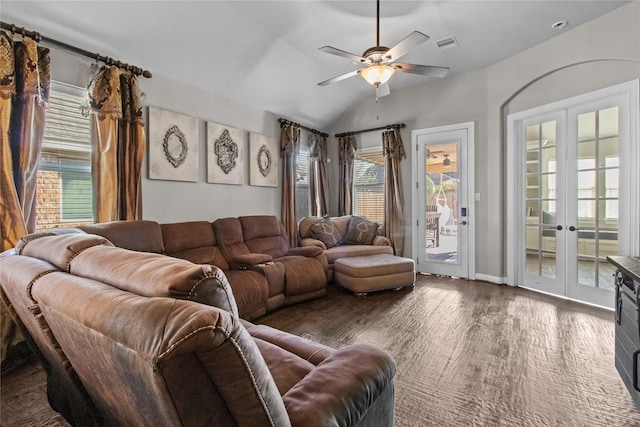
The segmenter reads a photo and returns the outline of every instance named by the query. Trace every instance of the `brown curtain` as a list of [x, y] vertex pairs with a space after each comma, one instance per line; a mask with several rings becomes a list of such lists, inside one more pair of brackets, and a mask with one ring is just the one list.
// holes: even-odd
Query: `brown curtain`
[[391, 240], [396, 255], [402, 256], [404, 244], [403, 209], [404, 204], [400, 164], [402, 158], [406, 157], [402, 141], [399, 130], [394, 129], [392, 130], [383, 132], [382, 136], [383, 140], [383, 152], [385, 160], [385, 196], [384, 219], [384, 228], [385, 236]]
[[316, 216], [323, 216], [329, 213], [328, 202], [328, 190], [327, 153], [327, 141], [326, 137], [313, 133], [310, 138], [309, 143], [309, 178], [311, 205], [311, 215]]
[[144, 123], [142, 119], [142, 98], [135, 75], [127, 73], [120, 76], [123, 105], [123, 117], [120, 123], [119, 149], [119, 166], [120, 192], [119, 201], [120, 219], [133, 220], [142, 218], [141, 168], [146, 144], [146, 136], [144, 130]]
[[[0, 152], [2, 167], [0, 178], [0, 232], [2, 240], [2, 250], [11, 249], [20, 237], [35, 230], [36, 217], [35, 208], [38, 165], [44, 136], [45, 111], [48, 103], [50, 85], [49, 50], [38, 46], [34, 40], [27, 38], [14, 42], [12, 34], [0, 30]], [[2, 336], [1, 358], [4, 362], [8, 350], [23, 339], [3, 305], [1, 314]]]
[[92, 115], [92, 137], [93, 141], [92, 166], [94, 222], [141, 219], [141, 168], [146, 142], [142, 117], [141, 96], [135, 76], [114, 66], [102, 66], [89, 84], [88, 91]]
[[284, 124], [281, 129], [280, 148], [282, 160], [282, 175], [281, 220], [289, 240], [289, 244], [292, 248], [297, 246], [297, 227], [296, 204], [295, 190], [296, 182], [296, 162], [300, 139], [300, 128], [289, 124]]
[[351, 215], [353, 212], [353, 203], [352, 199], [353, 189], [354, 162], [356, 153], [355, 137], [351, 136], [339, 137], [339, 162], [340, 166], [339, 173], [339, 201], [338, 212], [340, 216], [345, 215]]

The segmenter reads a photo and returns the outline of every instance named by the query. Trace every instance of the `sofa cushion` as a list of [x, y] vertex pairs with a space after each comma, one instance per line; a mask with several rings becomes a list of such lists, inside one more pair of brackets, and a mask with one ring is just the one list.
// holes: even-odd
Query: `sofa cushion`
[[194, 221], [188, 222], [161, 224], [162, 235], [165, 243], [165, 253], [171, 253], [208, 246], [212, 246], [216, 244], [215, 237], [211, 223], [204, 221]]
[[244, 241], [242, 226], [238, 218], [227, 217], [218, 219], [213, 222], [213, 228], [217, 242], [224, 256], [228, 261], [232, 261], [238, 256], [250, 253], [250, 251]]
[[262, 253], [270, 255], [275, 259], [286, 255], [290, 249], [287, 241], [285, 238], [280, 222], [276, 216], [260, 215], [258, 216], [244, 216], [238, 218], [242, 227], [243, 239], [250, 252], [257, 253]]
[[91, 234], [77, 233], [55, 235], [55, 234], [42, 233], [37, 235], [36, 239], [34, 235], [29, 235], [20, 239], [16, 245], [16, 254], [38, 258], [44, 260], [65, 271], [69, 271], [71, 261], [80, 253], [94, 246], [100, 246], [113, 247], [112, 243], [103, 237]]
[[194, 264], [188, 261], [159, 254], [137, 252], [109, 246], [95, 246], [80, 253], [70, 263], [70, 272], [75, 275], [99, 281], [142, 296], [155, 297], [169, 297], [190, 300], [217, 307], [238, 315], [238, 311], [235, 299], [227, 279], [222, 270], [215, 266]]
[[277, 259], [285, 266], [285, 295], [288, 297], [302, 295], [325, 289], [327, 280], [323, 265], [317, 259], [300, 256], [286, 256]]
[[250, 320], [260, 317], [266, 314], [267, 301], [269, 292], [269, 288], [267, 280], [264, 275], [257, 271], [243, 270], [230, 270], [225, 272], [233, 291], [233, 295], [238, 308], [238, 316], [243, 319]]
[[297, 383], [310, 373], [316, 366], [305, 360], [288, 350], [256, 337], [253, 337], [273, 377], [281, 397]]
[[177, 223], [161, 224], [162, 234], [165, 244], [165, 254], [170, 256], [187, 260], [197, 264], [212, 264], [226, 271], [230, 268], [226, 259], [220, 250], [216, 245], [217, 244], [211, 223], [204, 221], [194, 221], [192, 222], [183, 222]]
[[330, 266], [334, 264], [335, 260], [346, 257], [365, 256], [379, 254], [393, 254], [393, 248], [390, 246], [364, 245], [346, 245], [342, 246], [338, 246], [328, 249], [324, 253]]
[[299, 221], [298, 226], [298, 233], [300, 239], [309, 238], [311, 237], [311, 232], [310, 234], [309, 228], [318, 221], [322, 219], [322, 217], [314, 216], [310, 216], [304, 218]]
[[309, 227], [309, 231], [312, 237], [323, 242], [325, 244], [326, 248], [330, 248], [336, 246], [341, 242], [342, 238], [339, 233], [337, 228], [333, 222], [330, 218], [323, 218]]
[[102, 236], [112, 242], [115, 246], [136, 251], [158, 253], [163, 253], [165, 249], [162, 233], [160, 226], [157, 222], [145, 220], [138, 220], [134, 221], [116, 221], [77, 227], [87, 233]]
[[357, 244], [368, 245], [372, 244], [374, 238], [377, 234], [378, 224], [371, 222], [364, 218], [353, 216], [349, 221], [347, 231], [343, 237], [342, 244], [352, 245]]

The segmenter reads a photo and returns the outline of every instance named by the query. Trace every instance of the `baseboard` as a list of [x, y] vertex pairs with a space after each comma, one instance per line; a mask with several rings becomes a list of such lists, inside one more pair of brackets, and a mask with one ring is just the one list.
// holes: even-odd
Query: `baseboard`
[[484, 281], [496, 284], [507, 284], [507, 278], [505, 277], [501, 277], [495, 276], [476, 273], [475, 281], [476, 280]]

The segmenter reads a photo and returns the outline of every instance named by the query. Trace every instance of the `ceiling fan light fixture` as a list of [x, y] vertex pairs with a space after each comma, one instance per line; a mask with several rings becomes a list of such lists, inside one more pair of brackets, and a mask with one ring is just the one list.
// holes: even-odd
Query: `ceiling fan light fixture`
[[443, 167], [450, 167], [451, 165], [451, 161], [448, 156], [449, 156], [448, 154], [444, 154], [444, 159], [442, 163]]
[[394, 74], [395, 70], [390, 66], [382, 64], [375, 64], [361, 70], [360, 75], [370, 84], [377, 87], [386, 83], [391, 77]]

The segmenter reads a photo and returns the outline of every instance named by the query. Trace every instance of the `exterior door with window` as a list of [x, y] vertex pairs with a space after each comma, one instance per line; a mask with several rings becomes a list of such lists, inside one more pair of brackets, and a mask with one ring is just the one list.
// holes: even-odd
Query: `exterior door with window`
[[514, 208], [517, 227], [517, 247], [516, 283], [537, 290], [597, 305], [613, 308], [613, 266], [606, 261], [606, 256], [632, 253], [638, 238], [632, 238], [634, 224], [638, 218], [631, 208], [637, 197], [638, 185], [635, 173], [637, 149], [631, 143], [630, 94], [616, 96], [616, 90], [604, 90], [514, 115], [510, 120], [509, 130], [516, 132], [516, 138], [508, 138], [516, 144], [517, 156], [515, 172], [518, 196]]
[[417, 270], [421, 272], [468, 278], [474, 278], [472, 258], [473, 258], [471, 196], [473, 192], [473, 172], [470, 165], [473, 137], [473, 123], [413, 131], [412, 135], [416, 151], [416, 163], [414, 167], [416, 178], [414, 199], [418, 207], [414, 209], [414, 256], [417, 262]]

